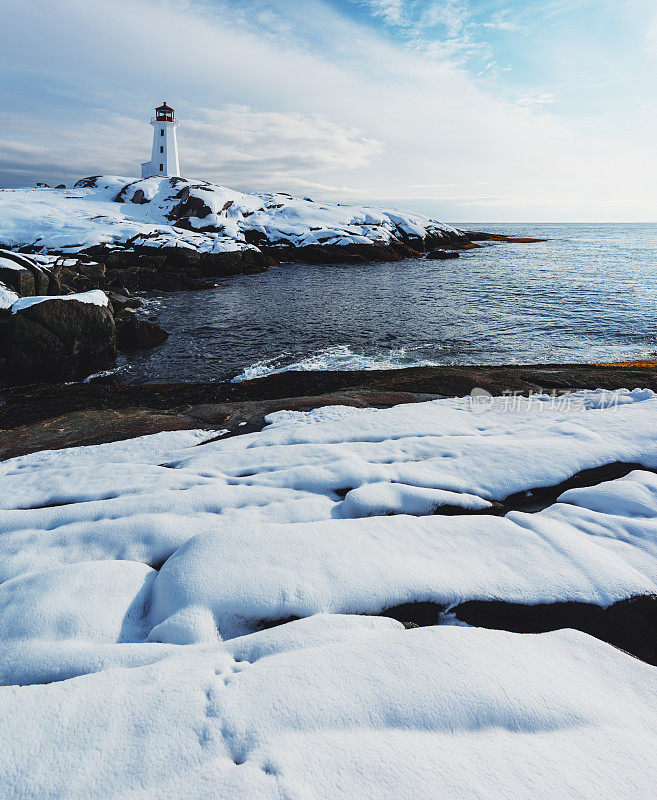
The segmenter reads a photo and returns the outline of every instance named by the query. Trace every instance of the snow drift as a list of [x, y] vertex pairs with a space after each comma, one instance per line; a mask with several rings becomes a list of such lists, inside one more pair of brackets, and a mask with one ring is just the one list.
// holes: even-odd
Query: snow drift
[[[455, 625], [449, 609], [468, 601], [611, 604], [657, 593], [657, 394], [637, 391], [577, 393], [556, 404], [546, 397], [514, 402], [513, 411], [495, 399], [483, 409], [467, 400], [442, 400], [381, 410], [336, 408], [272, 414], [264, 431], [225, 439], [210, 431], [173, 432], [99, 446], [39, 453], [0, 462], [0, 722], [5, 733], [0, 749], [2, 797], [271, 798], [585, 797], [608, 798], [651, 796], [657, 740], [657, 674], [654, 667], [576, 630], [527, 635]], [[563, 492], [556, 502], [539, 512], [486, 513], [507, 496], [556, 485], [579, 472], [620, 462], [629, 466], [625, 477]], [[446, 610], [431, 626], [411, 631], [385, 615], [390, 608], [424, 601]]]

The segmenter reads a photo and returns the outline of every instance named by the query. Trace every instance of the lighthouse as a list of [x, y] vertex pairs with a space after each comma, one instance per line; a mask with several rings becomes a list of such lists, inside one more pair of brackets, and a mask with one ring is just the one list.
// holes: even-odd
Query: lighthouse
[[151, 160], [142, 164], [142, 179], [155, 176], [166, 177], [180, 176], [180, 171], [176, 132], [177, 122], [175, 118], [174, 110], [165, 103], [155, 109], [155, 117], [151, 118], [151, 124], [154, 128], [153, 142]]

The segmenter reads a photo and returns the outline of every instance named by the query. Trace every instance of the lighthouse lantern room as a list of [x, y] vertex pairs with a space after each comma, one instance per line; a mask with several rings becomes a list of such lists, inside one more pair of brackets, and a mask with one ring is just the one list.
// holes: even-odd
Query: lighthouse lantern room
[[180, 169], [176, 133], [177, 122], [174, 110], [165, 102], [155, 109], [155, 116], [151, 120], [151, 124], [154, 128], [153, 142], [151, 160], [142, 164], [142, 178], [157, 176], [164, 177], [171, 177], [180, 176]]

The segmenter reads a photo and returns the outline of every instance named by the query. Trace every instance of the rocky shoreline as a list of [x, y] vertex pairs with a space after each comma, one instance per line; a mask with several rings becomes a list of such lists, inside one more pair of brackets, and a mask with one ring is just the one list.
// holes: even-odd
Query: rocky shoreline
[[[217, 280], [231, 275], [258, 273], [281, 263], [352, 264], [426, 258], [432, 260], [458, 258], [461, 251], [482, 247], [481, 242], [532, 243], [543, 240], [457, 229], [421, 214], [367, 206], [350, 206], [277, 193], [247, 194], [211, 183], [180, 178], [151, 178], [139, 180], [101, 175], [81, 179], [70, 188], [63, 186], [0, 191], [0, 382], [22, 384], [37, 382], [79, 380], [114, 366], [118, 349], [152, 348], [166, 339], [167, 333], [134, 313], [142, 302], [133, 293], [184, 291], [216, 287]], [[106, 293], [103, 303], [88, 302], [93, 292]], [[16, 300], [39, 298], [26, 306]]]
[[[210, 253], [188, 248], [134, 246], [110, 248], [100, 244], [71, 255], [60, 252], [36, 252], [34, 248], [0, 249], [0, 288], [17, 298], [41, 297], [41, 302], [17, 313], [10, 300], [0, 307], [0, 382], [22, 384], [44, 381], [79, 380], [114, 366], [118, 350], [154, 347], [166, 340], [168, 332], [134, 314], [142, 303], [132, 292], [197, 290], [214, 287], [219, 277], [260, 272], [283, 262], [315, 264], [381, 262], [424, 257], [431, 260], [458, 258], [459, 251], [480, 247], [478, 242], [487, 240], [510, 243], [542, 241], [537, 239], [520, 239], [481, 232], [444, 232], [413, 240], [396, 239], [387, 243], [293, 246], [260, 244], [259, 248]], [[84, 295], [99, 291], [105, 292], [108, 309], [101, 311], [84, 304]]]
[[82, 380], [90, 375], [114, 367], [119, 350], [156, 347], [168, 338], [168, 333], [154, 323], [136, 316], [135, 312], [142, 304], [141, 300], [131, 296], [130, 289], [124, 288], [119, 292], [91, 288], [98, 283], [93, 274], [100, 275], [105, 266], [90, 262], [88, 271], [84, 278], [84, 291], [77, 292], [61, 281], [66, 278], [67, 263], [44, 266], [22, 254], [0, 249], [0, 278], [4, 279], [3, 299], [5, 308], [0, 308], [0, 383], [23, 384]]
[[394, 370], [289, 372], [238, 383], [229, 382], [127, 385], [97, 380], [90, 383], [65, 385], [41, 384], [25, 387], [6, 387], [1, 391], [0, 420], [0, 460], [35, 451], [109, 442], [156, 432], [202, 428], [227, 430], [230, 436], [261, 430], [265, 423], [264, 416], [279, 410], [306, 410], [329, 405], [381, 408], [445, 397], [465, 397], [475, 389], [482, 389], [495, 396], [513, 393], [524, 395], [602, 388], [612, 390], [628, 387], [641, 387], [657, 391], [657, 361], [609, 364], [547, 364], [543, 365], [418, 367]]
[[[384, 408], [448, 397], [550, 394], [555, 396], [582, 389], [621, 389], [625, 387], [642, 387], [657, 391], [657, 361], [608, 364], [546, 364], [481, 367], [471, 366], [426, 367], [373, 371], [289, 372], [238, 383], [224, 382], [146, 385], [125, 385], [99, 379], [90, 383], [5, 388], [0, 406], [0, 461], [39, 451], [106, 443], [168, 431], [216, 430], [218, 441], [264, 429], [267, 415], [281, 410], [308, 411], [324, 406], [351, 406], [359, 408]], [[539, 633], [568, 627], [585, 632], [651, 664], [657, 664], [657, 649], [652, 632], [657, 614], [657, 595], [638, 595], [617, 601], [605, 609], [598, 604], [577, 601], [530, 603], [471, 598], [452, 605], [430, 601], [412, 601], [384, 608], [377, 614], [400, 622], [407, 628], [440, 625], [447, 616], [471, 626], [520, 633]], [[630, 477], [646, 467], [627, 459], [572, 473], [566, 480], [514, 493], [479, 510], [446, 504], [432, 512], [443, 517], [488, 515], [502, 518], [512, 511], [535, 514], [551, 507], [564, 492], [600, 486]], [[263, 630], [295, 622], [297, 615], [262, 619], [258, 627]]]
[[294, 197], [285, 193], [244, 193], [208, 182], [174, 178], [152, 178], [140, 180], [102, 175], [80, 179], [74, 186], [0, 191], [0, 248], [40, 259], [67, 293], [93, 289], [159, 291], [205, 288], [216, 278], [234, 274], [258, 272], [280, 262], [321, 263], [358, 263], [418, 258], [430, 251], [461, 250], [478, 247], [480, 242], [535, 242], [539, 239], [520, 239], [482, 232], [459, 230], [422, 214], [367, 206], [354, 206]]
[[[468, 231], [460, 235], [428, 236], [423, 239], [374, 244], [315, 245], [301, 246], [261, 244], [258, 250], [240, 250], [212, 253], [177, 247], [155, 248], [146, 246], [110, 247], [99, 245], [84, 249], [72, 254], [60, 251], [47, 251], [52, 261], [46, 266], [40, 267], [33, 286], [29, 278], [18, 284], [0, 265], [0, 279], [21, 294], [59, 294], [101, 289], [125, 296], [125, 291], [174, 291], [207, 289], [215, 286], [215, 279], [240, 274], [255, 274], [282, 263], [327, 264], [392, 262], [478, 248], [482, 241], [505, 243], [540, 243], [543, 239], [512, 237], [482, 232]], [[41, 254], [34, 248], [24, 246], [16, 250], [0, 243], [0, 249], [6, 254], [12, 253], [35, 274], [28, 261]]]

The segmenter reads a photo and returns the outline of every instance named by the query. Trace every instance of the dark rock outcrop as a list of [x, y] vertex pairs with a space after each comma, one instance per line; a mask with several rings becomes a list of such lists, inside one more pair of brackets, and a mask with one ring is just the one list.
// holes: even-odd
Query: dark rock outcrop
[[0, 359], [5, 358], [7, 338], [8, 339], [10, 319], [10, 310], [0, 309]]
[[48, 274], [43, 270], [36, 266], [32, 271], [35, 284], [34, 295], [43, 296], [50, 294], [50, 279]]
[[187, 221], [192, 217], [203, 219], [212, 213], [212, 208], [202, 201], [202, 199], [190, 193], [189, 187], [185, 187], [177, 194], [178, 202], [172, 207], [170, 212], [165, 216], [171, 221], [175, 223], [177, 227], [191, 227]]
[[446, 611], [446, 606], [430, 601], [418, 601], [405, 603], [395, 606], [389, 607], [381, 611], [379, 615], [394, 619], [402, 623], [406, 628], [415, 627], [422, 627], [440, 624], [442, 614]]
[[426, 254], [426, 258], [430, 260], [445, 260], [459, 258], [459, 252], [441, 250], [439, 249], [435, 249]]
[[520, 633], [541, 633], [564, 628], [571, 628], [582, 631], [628, 652], [649, 663], [657, 665], [657, 595], [633, 597], [616, 602], [606, 608], [594, 604], [581, 602], [560, 602], [532, 605], [491, 600], [485, 601], [468, 601], [460, 604], [452, 610], [458, 620], [479, 627], [505, 630]]
[[111, 309], [90, 303], [54, 298], [34, 304], [11, 315], [6, 347], [7, 377], [12, 382], [57, 382], [80, 379], [114, 364], [117, 352], [117, 341], [115, 324]]
[[120, 350], [149, 349], [157, 346], [165, 342], [169, 336], [168, 332], [155, 323], [136, 317], [133, 311], [126, 310], [116, 316], [116, 322], [118, 346]]
[[137, 298], [129, 297], [129, 291], [124, 287], [118, 292], [114, 292], [110, 291], [108, 294], [116, 320], [119, 313], [126, 309], [135, 309], [141, 307], [142, 301]]
[[524, 244], [529, 243], [541, 243], [548, 240], [544, 239], [531, 237], [513, 237], [501, 234], [495, 234], [477, 231], [464, 231], [464, 233], [470, 241], [474, 242], [481, 241], [492, 241], [508, 243], [520, 243]]
[[463, 602], [450, 609], [445, 605], [429, 601], [410, 602], [382, 610], [379, 615], [393, 618], [401, 622], [407, 627], [420, 627], [441, 624], [445, 613], [450, 613], [458, 620], [472, 626], [518, 633], [543, 633], [566, 628], [570, 628], [584, 632], [623, 650], [653, 665], [657, 665], [657, 594], [632, 597], [618, 601], [605, 608], [592, 603], [571, 601], [534, 604], [526, 604], [496, 600], [472, 600]]
[[276, 262], [270, 256], [254, 250], [233, 251], [216, 253], [203, 253], [187, 248], [159, 248], [144, 246], [132, 246], [127, 249], [111, 249], [104, 246], [90, 248], [82, 256], [104, 266], [105, 270], [102, 276], [97, 272], [94, 279], [82, 266], [63, 268], [61, 281], [79, 291], [94, 287], [119, 291], [171, 291], [204, 289], [214, 285], [213, 278], [239, 274], [260, 273]]
[[[213, 287], [213, 278], [261, 272], [281, 262], [294, 262], [311, 264], [389, 262], [420, 258], [428, 252], [430, 259], [458, 258], [458, 251], [481, 247], [477, 240], [512, 241], [541, 241], [532, 239], [515, 239], [495, 234], [444, 230], [428, 232], [425, 236], [411, 235], [398, 225], [389, 241], [344, 244], [345, 238], [353, 235], [346, 230], [329, 231], [314, 244], [300, 246], [284, 238], [271, 241], [264, 230], [244, 228], [244, 241], [255, 248], [214, 253], [202, 252], [190, 247], [158, 246], [148, 246], [148, 239], [157, 239], [159, 232], [139, 234], [117, 246], [97, 245], [73, 254], [61, 253], [58, 260], [46, 269], [31, 262], [31, 266], [25, 265], [35, 279], [35, 288], [30, 288], [30, 276], [23, 274], [22, 295], [86, 291], [90, 289], [160, 291], [195, 290]], [[174, 227], [198, 232], [221, 232], [224, 228], [216, 223], [217, 216], [207, 204], [190, 190], [211, 190], [201, 185], [185, 186], [175, 193], [176, 201], [166, 217]], [[123, 187], [114, 198], [116, 202], [126, 202], [135, 181]], [[92, 176], [77, 182], [76, 188], [96, 187], [100, 176]], [[129, 201], [138, 204], [149, 202], [142, 189], [136, 189]], [[235, 201], [226, 201], [218, 216], [227, 215]], [[214, 222], [203, 227], [198, 221], [212, 217]], [[171, 179], [172, 186], [185, 182], [181, 179]], [[270, 208], [279, 208], [283, 204], [275, 204]], [[24, 246], [26, 256], [31, 247]]]
[[[236, 434], [259, 430], [265, 425], [264, 416], [280, 409], [306, 410], [333, 404], [366, 407], [388, 407], [402, 403], [421, 402], [446, 396], [461, 397], [469, 394], [473, 387], [483, 387], [498, 396], [509, 390], [526, 393], [549, 389], [576, 390], [584, 388], [618, 389], [629, 385], [657, 389], [657, 361], [632, 364], [603, 365], [599, 364], [417, 367], [393, 370], [288, 372], [242, 382], [173, 383], [154, 385], [120, 385], [109, 381], [78, 385], [55, 385], [3, 390], [4, 405], [0, 407], [0, 458], [8, 458], [37, 450], [99, 443], [174, 428], [161, 426], [163, 417], [176, 429], [206, 427], [228, 428]], [[629, 465], [613, 469], [601, 468], [594, 477], [598, 482], [620, 476]], [[528, 503], [550, 501], [544, 494], [522, 500], [522, 510], [529, 511]], [[591, 485], [592, 478], [586, 473], [586, 484], [561, 484], [560, 491], [575, 485]], [[515, 505], [513, 495], [507, 502]]]
[[101, 175], [97, 175], [93, 176], [89, 176], [79, 180], [74, 184], [74, 188], [92, 188], [96, 187], [98, 179], [102, 177]]
[[[283, 244], [269, 247], [258, 240], [257, 246], [266, 254], [277, 261], [313, 264], [387, 262], [394, 262], [409, 258], [421, 258], [421, 252], [402, 242], [396, 242], [388, 244], [359, 244], [333, 245], [328, 243], [298, 247]], [[248, 242], [256, 244], [254, 236], [246, 236]]]

